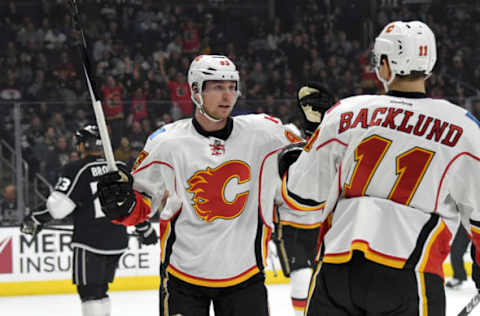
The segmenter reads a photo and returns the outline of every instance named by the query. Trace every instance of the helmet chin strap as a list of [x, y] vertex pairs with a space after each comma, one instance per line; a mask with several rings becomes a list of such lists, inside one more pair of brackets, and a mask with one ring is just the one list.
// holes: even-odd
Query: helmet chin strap
[[220, 122], [223, 120], [221, 119], [217, 119], [208, 114], [203, 107], [204, 106], [199, 106], [200, 113], [206, 117], [208, 119], [213, 122]]
[[203, 106], [203, 99], [200, 93], [197, 93], [198, 97], [200, 100], [199, 102], [192, 97], [192, 98], [194, 102], [198, 108], [201, 114], [207, 118], [209, 120], [213, 122], [220, 122], [223, 120], [221, 119], [217, 119], [213, 117], [207, 113]]

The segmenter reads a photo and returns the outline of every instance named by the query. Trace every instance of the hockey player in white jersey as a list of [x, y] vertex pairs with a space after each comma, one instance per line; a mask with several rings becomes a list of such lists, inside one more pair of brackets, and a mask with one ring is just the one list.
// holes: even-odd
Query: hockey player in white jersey
[[216, 315], [228, 316], [243, 315], [268, 315], [268, 304], [263, 272], [267, 256], [267, 245], [271, 235], [273, 211], [263, 212], [259, 203], [259, 181], [263, 158], [280, 147], [289, 143], [289, 134], [278, 119], [262, 114], [231, 117], [231, 112], [239, 95], [239, 74], [233, 62], [225, 56], [203, 55], [193, 59], [188, 72], [188, 80], [196, 110], [193, 118], [181, 120], [165, 126], [150, 135], [131, 175], [122, 175], [130, 180], [123, 183], [118, 173], [112, 173], [99, 180], [99, 196], [105, 213], [120, 224], [131, 225], [148, 218], [161, 207], [165, 196], [169, 195], [160, 217], [161, 257], [160, 315], [208, 316], [211, 302]]
[[363, 95], [344, 99], [331, 108], [305, 148], [283, 176], [282, 193], [286, 203], [304, 213], [321, 208], [323, 212], [316, 212], [323, 223], [320, 232], [321, 246], [317, 254], [318, 263], [313, 275], [306, 315], [445, 315], [445, 295], [442, 264], [449, 252], [449, 245], [462, 220], [478, 250], [480, 239], [480, 123], [466, 110], [447, 101], [427, 98], [424, 81], [430, 76], [436, 61], [436, 46], [434, 34], [427, 25], [418, 21], [389, 23], [376, 39], [374, 47], [377, 75], [387, 90], [387, 95]]

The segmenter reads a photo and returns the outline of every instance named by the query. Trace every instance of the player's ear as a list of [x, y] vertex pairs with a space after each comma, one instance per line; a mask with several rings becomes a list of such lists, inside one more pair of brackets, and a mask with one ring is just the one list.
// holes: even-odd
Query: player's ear
[[191, 88], [193, 95], [194, 99], [198, 102], [200, 102], [199, 95], [198, 97], [199, 93], [198, 83], [197, 85], [197, 83], [193, 83]]
[[392, 75], [391, 69], [388, 61], [388, 57], [386, 55], [382, 55], [380, 61], [381, 67], [383, 70], [382, 77], [387, 80], [389, 80]]
[[199, 91], [197, 83], [193, 83], [192, 86], [192, 90], [194, 93], [195, 94], [199, 93]]

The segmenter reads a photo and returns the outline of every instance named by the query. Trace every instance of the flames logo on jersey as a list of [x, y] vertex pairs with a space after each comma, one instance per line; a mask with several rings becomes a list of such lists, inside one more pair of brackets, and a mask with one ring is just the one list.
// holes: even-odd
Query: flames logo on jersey
[[148, 153], [142, 150], [138, 157], [137, 158], [132, 168], [133, 171], [137, 171], [136, 170], [147, 156], [148, 156]]
[[233, 178], [237, 178], [238, 184], [244, 183], [250, 180], [250, 167], [245, 162], [236, 160], [226, 162], [213, 169], [209, 168], [198, 171], [187, 181], [188, 185], [187, 191], [193, 194], [193, 207], [198, 217], [208, 222], [215, 220], [216, 218], [231, 219], [240, 215], [244, 209], [247, 200], [249, 195], [249, 190], [236, 194], [232, 201], [228, 201], [225, 195], [226, 187]]

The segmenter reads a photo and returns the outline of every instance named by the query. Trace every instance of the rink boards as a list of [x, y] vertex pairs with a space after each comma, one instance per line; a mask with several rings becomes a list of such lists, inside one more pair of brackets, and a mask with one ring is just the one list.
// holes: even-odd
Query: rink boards
[[[71, 280], [72, 258], [72, 252], [70, 247], [71, 233], [62, 231], [53, 231], [43, 230], [33, 241], [29, 236], [21, 234], [18, 227], [0, 228], [0, 296], [71, 293], [76, 292]], [[130, 290], [153, 289], [159, 288], [159, 279], [160, 249], [159, 245], [151, 246], [141, 245], [136, 238], [130, 238], [129, 250], [121, 257], [115, 280], [110, 286], [110, 290]], [[272, 266], [280, 270], [280, 264], [277, 259], [273, 258], [275, 264], [268, 266], [266, 270], [267, 284], [282, 283], [288, 283], [288, 278], [284, 277], [281, 271], [273, 271]], [[444, 266], [444, 270], [447, 277], [452, 275], [451, 265], [447, 262]], [[467, 274], [471, 274], [471, 262], [466, 262]], [[158, 233], [158, 223], [155, 227]], [[72, 228], [67, 225], [62, 228]]]

